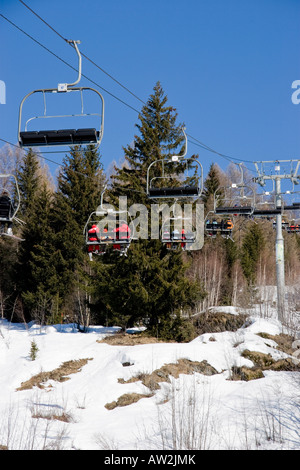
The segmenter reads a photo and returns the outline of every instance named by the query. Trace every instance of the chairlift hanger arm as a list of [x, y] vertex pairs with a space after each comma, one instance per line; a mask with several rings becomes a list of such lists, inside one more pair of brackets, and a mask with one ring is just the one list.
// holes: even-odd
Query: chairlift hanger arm
[[[78, 84], [81, 79], [82, 65], [82, 58], [77, 45], [81, 43], [79, 40], [67, 40], [68, 43], [73, 45], [77, 53], [78, 59], [78, 76], [76, 81], [70, 84], [64, 84], [68, 89], [68, 87], [72, 87], [77, 84]], [[58, 89], [60, 85], [59, 83], [58, 87]], [[60, 90], [58, 91], [62, 91], [64, 90]]]
[[184, 135], [185, 141], [185, 150], [183, 155], [175, 155], [170, 158], [172, 159], [167, 161], [171, 162], [175, 162], [181, 159], [184, 159], [187, 153], [187, 136], [185, 132], [185, 128], [183, 127], [182, 126], [182, 131]]

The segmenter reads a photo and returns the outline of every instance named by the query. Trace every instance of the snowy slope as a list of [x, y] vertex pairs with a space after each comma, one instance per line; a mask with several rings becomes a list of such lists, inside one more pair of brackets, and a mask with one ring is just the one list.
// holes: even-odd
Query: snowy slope
[[[299, 450], [299, 392], [300, 372], [265, 372], [263, 378], [246, 382], [228, 380], [232, 366], [253, 366], [251, 361], [242, 357], [241, 352], [246, 349], [269, 354], [276, 359], [289, 357], [277, 349], [274, 341], [257, 335], [261, 332], [277, 335], [283, 331], [281, 324], [275, 319], [262, 319], [253, 315], [244, 327], [235, 332], [204, 334], [187, 344], [165, 343], [142, 344], [133, 346], [115, 346], [97, 341], [113, 333], [118, 328], [92, 327], [87, 334], [78, 333], [73, 325], [57, 325], [40, 328], [36, 325], [13, 324], [0, 319], [0, 445], [13, 449], [38, 449], [49, 448], [58, 449], [105, 450], [212, 449], [218, 450], [259, 449], [278, 449]], [[162, 382], [159, 389], [149, 390], [140, 380], [130, 383], [119, 383], [138, 375], [150, 373], [166, 364], [175, 363], [182, 358], [198, 361], [205, 360], [219, 372], [209, 376], [198, 373], [171, 378], [170, 382]], [[68, 380], [61, 382], [50, 380], [44, 384], [44, 388], [35, 387], [27, 390], [17, 391], [21, 383], [42, 372], [52, 371], [65, 362], [89, 358], [77, 373], [70, 374]], [[104, 405], [115, 401], [126, 392], [149, 395], [130, 405], [108, 409]], [[30, 358], [32, 340], [38, 347], [36, 360]], [[236, 310], [231, 307], [228, 312], [236, 315]], [[61, 419], [46, 419], [55, 416]], [[66, 416], [67, 422], [61, 421]]]

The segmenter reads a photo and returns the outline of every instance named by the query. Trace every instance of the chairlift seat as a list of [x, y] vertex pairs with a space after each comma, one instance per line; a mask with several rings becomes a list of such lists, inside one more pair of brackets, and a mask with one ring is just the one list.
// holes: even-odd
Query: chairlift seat
[[218, 214], [251, 214], [253, 211], [253, 207], [249, 206], [241, 206], [231, 207], [233, 206], [228, 207], [224, 206], [226, 207], [218, 207], [215, 209], [215, 213]]
[[298, 202], [294, 203], [291, 204], [293, 205], [285, 206], [284, 205], [284, 210], [299, 210], [300, 208], [300, 203]]
[[100, 133], [98, 130], [97, 132], [95, 128], [88, 128], [84, 129], [78, 129], [73, 136], [74, 143], [88, 144], [89, 143], [95, 143], [97, 142], [99, 138]]
[[47, 144], [45, 136], [41, 133], [37, 131], [28, 131], [24, 132], [20, 132], [20, 142], [24, 147], [29, 146], [34, 146], [45, 145]]
[[20, 132], [20, 144], [24, 147], [55, 145], [90, 144], [97, 143], [99, 138], [100, 133], [94, 128], [86, 128], [82, 129], [72, 129], [52, 130], [30, 131], [26, 131]]
[[275, 208], [271, 209], [255, 209], [253, 213], [254, 216], [274, 216], [281, 213], [281, 209], [279, 208]]
[[199, 188], [196, 186], [186, 186], [182, 187], [171, 187], [153, 188], [149, 188], [149, 196], [152, 197], [171, 197], [176, 196], [174, 197], [194, 196], [198, 196], [199, 194]]

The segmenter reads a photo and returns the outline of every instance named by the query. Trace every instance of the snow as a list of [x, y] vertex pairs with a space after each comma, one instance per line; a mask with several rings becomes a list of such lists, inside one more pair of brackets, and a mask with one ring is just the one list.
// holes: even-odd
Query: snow
[[[119, 327], [90, 326], [88, 333], [79, 333], [73, 324], [40, 327], [34, 324], [13, 324], [0, 319], [0, 446], [6, 446], [11, 450], [35, 450], [49, 448], [60, 450], [168, 450], [181, 449], [233, 450], [260, 449], [300, 450], [299, 435], [299, 372], [265, 371], [263, 378], [249, 381], [236, 381], [228, 380], [232, 366], [253, 366], [252, 362], [240, 355], [244, 349], [270, 354], [275, 359], [290, 357], [276, 348], [277, 344], [274, 340], [261, 337], [258, 333], [278, 334], [286, 331], [276, 319], [251, 315], [243, 327], [234, 332], [206, 333], [187, 343], [155, 343], [130, 346], [118, 346], [98, 342], [105, 337], [114, 334]], [[198, 373], [171, 378], [170, 382], [161, 382], [159, 389], [150, 391], [140, 380], [129, 383], [121, 383], [135, 376], [150, 373], [166, 364], [175, 363], [182, 358], [198, 361], [206, 360], [219, 373], [209, 376]], [[40, 373], [55, 370], [65, 361], [89, 359], [79, 372], [68, 375], [69, 379], [62, 382], [50, 380], [44, 384], [44, 388], [33, 387], [27, 390], [17, 390], [23, 382]], [[135, 393], [147, 395], [131, 405], [108, 409], [104, 407], [126, 393]], [[235, 315], [240, 311], [233, 307], [213, 308]], [[68, 415], [68, 422], [45, 418], [54, 415]], [[35, 360], [29, 356], [33, 340], [38, 348]], [[137, 327], [129, 332], [135, 334]]]

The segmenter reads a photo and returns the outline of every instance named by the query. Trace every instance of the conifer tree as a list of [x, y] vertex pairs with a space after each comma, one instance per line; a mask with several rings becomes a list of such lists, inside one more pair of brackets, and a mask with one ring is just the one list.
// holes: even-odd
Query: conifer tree
[[11, 240], [7, 237], [0, 237], [0, 318], [11, 318], [11, 312], [12, 312], [16, 296], [16, 285], [15, 268], [17, 261], [17, 246], [15, 241]]
[[176, 125], [177, 114], [175, 108], [167, 105], [167, 97], [158, 81], [154, 88], [154, 92], [150, 96], [146, 104], [143, 108], [139, 116], [140, 123], [135, 125], [138, 130], [140, 135], [135, 135], [134, 139], [134, 143], [124, 148], [125, 156], [125, 162], [122, 168], [115, 168], [116, 172], [112, 177], [112, 188], [110, 193], [113, 203], [116, 203], [119, 196], [128, 196], [129, 205], [135, 203], [148, 204], [146, 193], [146, 176], [148, 167], [154, 160], [158, 160], [166, 156], [173, 154], [184, 142], [184, 137], [181, 131], [180, 126]]
[[40, 162], [35, 152], [30, 148], [25, 155], [18, 168], [16, 172], [20, 195], [20, 212], [19, 217], [22, 219], [26, 218], [28, 210], [36, 195], [38, 191], [41, 186], [40, 173]]
[[[210, 166], [209, 171], [206, 178], [204, 182], [203, 192], [202, 193], [201, 198], [204, 204], [205, 213], [214, 209], [214, 197], [215, 193], [221, 194], [220, 185], [221, 185], [220, 176], [220, 169], [213, 162]], [[219, 193], [218, 191], [219, 188]]]
[[43, 305], [43, 321], [51, 313], [52, 301], [59, 287], [55, 267], [57, 255], [54, 250], [53, 241], [53, 233], [51, 228], [52, 202], [53, 195], [49, 190], [45, 182], [43, 186], [31, 201], [30, 208], [27, 212], [26, 223], [23, 230], [24, 241], [20, 245], [18, 268], [17, 272], [18, 286], [19, 290], [24, 301], [24, 309], [25, 317], [28, 321], [36, 317], [41, 310], [41, 305]]
[[55, 262], [55, 266], [60, 285], [64, 286], [65, 298], [75, 287], [79, 288], [80, 280], [85, 264], [85, 251], [83, 234], [83, 230], [90, 213], [96, 210], [100, 203], [100, 194], [105, 179], [98, 150], [93, 146], [88, 146], [87, 148], [75, 147], [65, 157], [62, 168], [58, 177], [58, 189], [55, 195], [53, 209], [53, 217], [52, 221], [54, 234], [54, 243], [56, 252], [58, 256]]
[[[135, 321], [142, 320], [147, 322], [149, 332], [157, 329], [160, 321], [160, 331], [169, 331], [176, 315], [180, 310], [192, 305], [198, 295], [203, 295], [199, 288], [186, 277], [186, 269], [181, 252], [170, 252], [157, 240], [140, 240], [132, 242], [127, 257], [118, 257], [114, 254], [103, 257], [104, 264], [98, 264], [95, 289], [98, 297], [97, 311], [101, 311], [111, 321], [122, 320], [123, 325], [132, 326]], [[128, 207], [135, 203], [143, 204], [149, 209], [150, 203], [146, 195], [146, 183], [147, 169], [152, 162], [184, 151], [184, 136], [180, 128], [176, 123], [177, 115], [176, 110], [172, 107], [167, 105], [167, 99], [159, 82], [155, 85], [153, 93], [139, 115], [139, 123], [135, 125], [139, 131], [139, 135], [135, 135], [134, 144], [124, 148], [125, 156], [125, 164], [121, 169], [116, 168], [116, 172], [112, 177], [112, 184], [109, 192], [110, 200], [115, 206], [118, 196], [127, 196]]]
[[256, 275], [256, 269], [260, 254], [264, 247], [265, 242], [263, 232], [259, 224], [252, 223], [247, 230], [244, 237], [241, 249], [241, 265], [245, 276], [249, 285], [253, 285], [255, 283]]
[[147, 325], [148, 332], [169, 339], [176, 339], [177, 332], [171, 329], [177, 314], [177, 319], [180, 318], [180, 311], [192, 308], [197, 300], [201, 298], [203, 294], [197, 282], [191, 282], [185, 275], [187, 267], [184, 262], [180, 252], [170, 253], [156, 240], [136, 244], [135, 248], [129, 250], [126, 258], [115, 256], [114, 263], [110, 258], [108, 264], [98, 264], [96, 292], [98, 297], [97, 311], [101, 313], [97, 320], [104, 321], [109, 320], [110, 324], [117, 322], [123, 326], [123, 328], [132, 326], [140, 321]]

